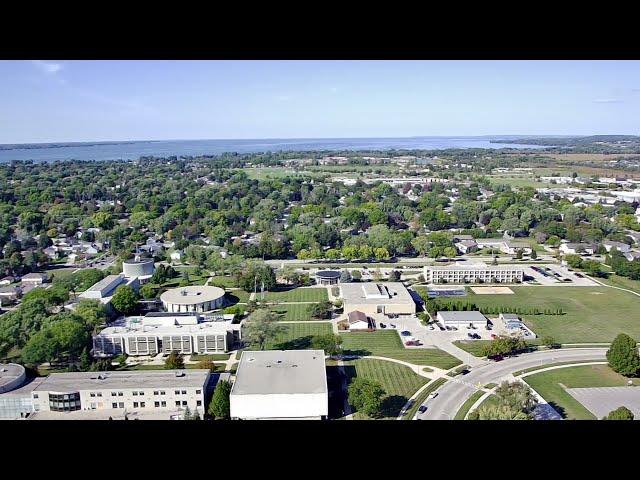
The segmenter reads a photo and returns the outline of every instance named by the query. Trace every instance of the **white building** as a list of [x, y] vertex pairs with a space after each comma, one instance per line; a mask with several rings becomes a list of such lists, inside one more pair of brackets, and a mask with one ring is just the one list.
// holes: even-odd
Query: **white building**
[[476, 241], [478, 248], [485, 248], [498, 249], [500, 252], [513, 255], [520, 251], [524, 254], [531, 254], [532, 249], [529, 243], [507, 239], [479, 239]]
[[323, 350], [290, 350], [286, 351], [243, 351], [230, 396], [231, 419], [291, 419], [302, 420], [325, 419], [328, 414], [328, 390], [325, 366], [325, 355]]
[[41, 285], [46, 282], [48, 278], [47, 274], [43, 273], [31, 273], [24, 275], [21, 279], [21, 283], [24, 285], [28, 285], [37, 286]]
[[575, 242], [570, 242], [566, 243], [562, 243], [559, 248], [559, 252], [566, 254], [584, 254], [591, 255], [594, 253], [595, 249], [593, 245], [587, 243], [581, 242], [573, 243]]
[[424, 266], [424, 273], [425, 281], [432, 284], [447, 283], [522, 283], [524, 276], [523, 269], [517, 266], [509, 265], [487, 265], [483, 263], [472, 263], [464, 265], [436, 266]]
[[232, 324], [233, 315], [204, 316], [188, 313], [152, 312], [143, 317], [128, 317], [120, 319], [93, 337], [93, 348], [92, 353], [94, 357], [114, 356], [124, 353], [132, 356], [151, 355], [159, 353], [168, 354], [174, 351], [184, 354], [211, 354], [227, 352], [241, 337], [241, 324]]
[[368, 315], [377, 314], [401, 314], [408, 315], [416, 313], [416, 304], [406, 287], [400, 282], [387, 282], [381, 283], [368, 282], [364, 283], [344, 283], [340, 284], [340, 295], [343, 300], [344, 311], [349, 312], [357, 310]]
[[349, 312], [347, 319], [348, 326], [349, 330], [353, 331], [360, 330], [369, 330], [371, 327], [371, 323], [366, 314], [360, 311], [355, 311]]
[[170, 289], [161, 294], [160, 299], [166, 311], [171, 312], [207, 312], [222, 307], [225, 301], [225, 290], [219, 287], [202, 285], [195, 285]]
[[39, 412], [56, 412], [45, 416], [49, 419], [73, 419], [73, 412], [84, 410], [96, 410], [108, 415], [125, 411], [130, 412], [164, 412], [168, 420], [170, 413], [182, 412], [188, 407], [191, 412], [198, 412], [202, 418], [206, 409], [205, 398], [210, 376], [209, 370], [199, 369], [179, 370], [82, 372], [51, 374], [34, 388], [31, 393], [34, 411], [37, 417]]
[[630, 247], [628, 244], [609, 240], [604, 240], [602, 243], [607, 252], [609, 252], [614, 248], [616, 248], [619, 252], [623, 253], [627, 253], [630, 251]]
[[472, 325], [475, 329], [484, 328], [487, 324], [487, 319], [480, 311], [438, 311], [436, 317], [438, 322], [444, 326], [452, 326], [458, 328], [464, 327]]
[[106, 308], [111, 309], [111, 300], [117, 289], [119, 287], [123, 285], [128, 285], [137, 291], [139, 288], [139, 282], [137, 278], [126, 278], [122, 275], [109, 275], [104, 278], [79, 295], [79, 299], [90, 299], [99, 300]]

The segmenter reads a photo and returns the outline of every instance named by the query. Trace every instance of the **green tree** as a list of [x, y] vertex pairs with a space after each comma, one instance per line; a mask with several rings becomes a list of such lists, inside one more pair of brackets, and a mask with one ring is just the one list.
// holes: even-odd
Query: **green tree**
[[228, 419], [230, 416], [230, 402], [231, 382], [222, 380], [217, 383], [212, 398], [208, 407], [208, 413], [215, 419]]
[[337, 334], [328, 334], [324, 335], [318, 335], [313, 337], [311, 341], [311, 348], [318, 350], [324, 350], [325, 354], [329, 355], [331, 357], [335, 357], [341, 353], [341, 346], [343, 339], [341, 335]]
[[615, 338], [606, 354], [610, 367], [616, 372], [625, 376], [635, 376], [640, 369], [640, 358], [635, 340], [626, 334], [622, 333]]
[[105, 324], [107, 320], [107, 312], [104, 306], [98, 300], [88, 299], [82, 299], [77, 305], [74, 312], [83, 320], [89, 330], [95, 330], [96, 328]]
[[249, 315], [246, 324], [245, 337], [251, 345], [256, 345], [260, 350], [264, 350], [267, 343], [277, 338], [280, 334], [284, 332], [284, 327], [277, 323], [278, 315], [266, 309], [258, 309]]
[[311, 317], [317, 320], [323, 320], [331, 317], [332, 304], [327, 301], [322, 301], [320, 302], [311, 304], [307, 307], [307, 311]]
[[607, 416], [603, 417], [603, 420], [634, 420], [634, 415], [632, 411], [627, 408], [622, 406], [610, 412]]
[[136, 310], [139, 296], [131, 286], [127, 285], [122, 285], [116, 289], [114, 296], [112, 298], [111, 302], [114, 308], [119, 312], [123, 314], [130, 314]]
[[537, 251], [534, 249], [533, 248], [530, 256], [530, 257], [532, 260], [536, 260], [538, 258]]
[[157, 290], [155, 287], [148, 283], [145, 284], [140, 287], [140, 293], [143, 299], [151, 299], [155, 298], [157, 294]]
[[558, 348], [560, 345], [555, 341], [554, 337], [550, 336], [546, 336], [542, 338], [542, 342], [547, 348], [552, 349]]
[[165, 361], [165, 368], [170, 370], [175, 369], [185, 369], [184, 363], [184, 359], [182, 354], [176, 351], [172, 351], [167, 357]]
[[345, 269], [341, 271], [340, 280], [341, 283], [348, 283], [352, 281], [352, 277], [349, 271], [350, 270]]
[[372, 418], [379, 418], [382, 414], [382, 404], [383, 398], [386, 394], [385, 390], [379, 382], [361, 377], [356, 377], [350, 384], [348, 388], [348, 402], [358, 411]]
[[89, 371], [89, 370], [91, 366], [91, 360], [88, 349], [85, 347], [82, 352], [79, 359], [79, 369], [84, 372]]

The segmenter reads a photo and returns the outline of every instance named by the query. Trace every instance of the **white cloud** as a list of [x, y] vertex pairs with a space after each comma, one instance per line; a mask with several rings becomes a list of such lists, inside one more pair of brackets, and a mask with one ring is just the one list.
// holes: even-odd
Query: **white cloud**
[[36, 60], [31, 62], [44, 73], [48, 75], [54, 75], [63, 69], [63, 65], [61, 63], [41, 61], [42, 60]]
[[621, 103], [625, 102], [621, 99], [613, 98], [606, 98], [602, 99], [598, 99], [594, 100], [594, 103], [610, 104], [617, 103]]

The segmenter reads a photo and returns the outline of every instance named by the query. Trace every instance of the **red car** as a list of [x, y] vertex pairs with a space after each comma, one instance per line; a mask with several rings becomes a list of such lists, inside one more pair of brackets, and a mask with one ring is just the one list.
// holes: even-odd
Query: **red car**
[[495, 334], [491, 334], [491, 338], [493, 339], [497, 338], [497, 335]]
[[405, 344], [407, 346], [417, 346], [418, 344], [418, 342], [413, 340], [408, 340], [410, 341], [406, 341]]
[[494, 361], [498, 362], [504, 359], [502, 355], [494, 355], [496, 356], [488, 357], [488, 358]]

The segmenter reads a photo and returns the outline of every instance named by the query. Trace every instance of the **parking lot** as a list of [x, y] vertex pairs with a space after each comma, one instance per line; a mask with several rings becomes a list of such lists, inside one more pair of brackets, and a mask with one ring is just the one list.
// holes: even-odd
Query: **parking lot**
[[567, 389], [568, 393], [579, 402], [599, 419], [621, 406], [624, 406], [631, 410], [636, 418], [640, 418], [640, 388], [627, 386], [625, 387], [608, 387], [586, 388], [571, 388]]
[[539, 284], [546, 286], [598, 286], [598, 284], [580, 272], [570, 271], [567, 267], [555, 264], [547, 264], [545, 265], [539, 265], [535, 266], [529, 265], [524, 268], [524, 274], [535, 279]]

